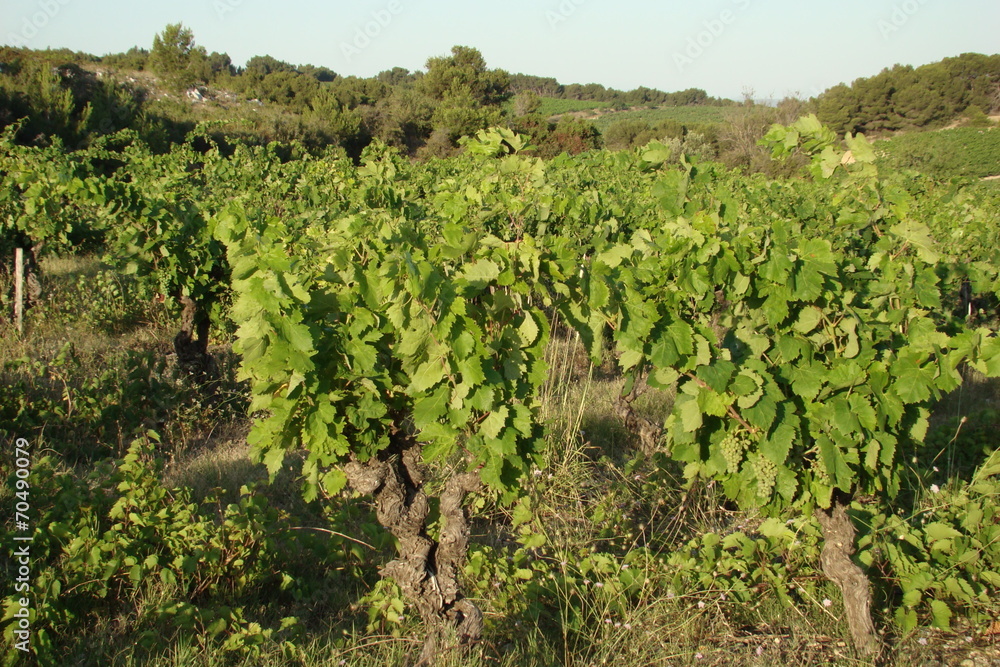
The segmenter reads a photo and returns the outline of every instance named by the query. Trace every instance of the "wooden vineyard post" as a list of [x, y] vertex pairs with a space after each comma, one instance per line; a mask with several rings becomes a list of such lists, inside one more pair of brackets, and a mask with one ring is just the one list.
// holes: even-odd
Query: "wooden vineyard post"
[[19, 247], [15, 249], [15, 297], [14, 302], [15, 320], [18, 332], [23, 333], [24, 292], [24, 258], [23, 249]]

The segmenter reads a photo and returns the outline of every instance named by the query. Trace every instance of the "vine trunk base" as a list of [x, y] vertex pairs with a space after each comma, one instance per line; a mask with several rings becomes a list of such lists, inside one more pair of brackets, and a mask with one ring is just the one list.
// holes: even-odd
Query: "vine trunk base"
[[173, 344], [178, 368], [192, 376], [199, 384], [204, 385], [211, 377], [212, 362], [207, 350], [209, 337], [210, 321], [206, 315], [190, 297], [185, 296], [180, 299], [182, 305], [181, 324], [180, 332], [175, 336]]
[[851, 559], [855, 549], [855, 529], [847, 512], [847, 503], [843, 497], [835, 497], [829, 510], [817, 509], [816, 516], [824, 535], [824, 543], [820, 558], [822, 571], [841, 591], [846, 615], [855, 648], [865, 656], [875, 655], [880, 647], [871, 617], [871, 593], [868, 577]]
[[442, 528], [437, 541], [427, 534], [429, 501], [424, 489], [424, 475], [420, 446], [411, 436], [398, 427], [392, 437], [392, 445], [377, 458], [364, 462], [351, 462], [345, 466], [345, 472], [352, 487], [362, 493], [372, 494], [375, 499], [377, 519], [398, 539], [398, 557], [381, 568], [381, 574], [394, 580], [417, 610], [428, 633], [416, 665], [431, 665], [445, 642], [456, 642], [459, 647], [466, 648], [478, 641], [482, 632], [482, 612], [461, 594], [458, 575], [467, 553], [469, 531], [468, 520], [462, 505], [465, 495], [479, 490], [481, 483], [478, 473], [456, 474], [447, 481], [439, 503]]

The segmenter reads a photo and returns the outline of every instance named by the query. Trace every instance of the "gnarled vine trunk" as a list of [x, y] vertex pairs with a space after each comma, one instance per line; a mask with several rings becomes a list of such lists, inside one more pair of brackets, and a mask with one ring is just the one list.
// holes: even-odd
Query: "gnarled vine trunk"
[[24, 258], [24, 273], [26, 304], [27, 307], [31, 307], [40, 303], [42, 295], [42, 287], [40, 277], [40, 270], [38, 264], [38, 259], [44, 244], [39, 243], [25, 249]]
[[640, 443], [640, 451], [645, 455], [649, 456], [655, 451], [662, 434], [662, 426], [638, 414], [633, 405], [634, 401], [646, 391], [645, 376], [636, 378], [629, 393], [618, 397], [615, 404], [615, 412], [622, 421], [625, 428], [639, 437]]
[[838, 586], [842, 594], [846, 615], [855, 648], [864, 655], [872, 655], [878, 651], [879, 644], [871, 617], [871, 594], [869, 580], [862, 570], [850, 559], [855, 551], [855, 529], [847, 512], [848, 498], [835, 492], [831, 508], [827, 510], [817, 508], [816, 515], [824, 536], [824, 543], [820, 558], [821, 568], [825, 575]]
[[207, 351], [209, 335], [210, 321], [207, 315], [200, 309], [195, 301], [186, 295], [179, 299], [182, 305], [181, 324], [181, 329], [174, 339], [174, 350], [176, 354], [178, 367], [196, 378], [200, 383], [208, 379], [211, 362]]
[[413, 436], [398, 428], [392, 436], [391, 446], [376, 458], [362, 463], [354, 461], [344, 467], [350, 485], [359, 492], [374, 495], [377, 518], [398, 540], [398, 557], [381, 568], [382, 576], [391, 577], [418, 611], [428, 633], [417, 665], [431, 665], [443, 640], [453, 632], [459, 646], [467, 647], [479, 639], [482, 629], [482, 613], [472, 602], [462, 596], [459, 580], [460, 568], [466, 556], [469, 532], [467, 516], [462, 506], [465, 496], [480, 489], [481, 481], [478, 473], [457, 474], [448, 480], [440, 497], [441, 533], [436, 541], [427, 534], [426, 521], [429, 510], [429, 500], [424, 489], [425, 472], [421, 460], [421, 448]]

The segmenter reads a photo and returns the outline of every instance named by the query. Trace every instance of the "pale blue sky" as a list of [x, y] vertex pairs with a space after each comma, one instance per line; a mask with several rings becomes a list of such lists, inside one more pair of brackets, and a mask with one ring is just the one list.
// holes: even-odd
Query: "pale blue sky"
[[712, 95], [737, 98], [751, 88], [759, 99], [795, 93], [809, 97], [832, 85], [873, 74], [896, 63], [919, 65], [965, 52], [1000, 53], [1000, 2], [993, 0], [848, 0], [826, 2], [781, 0], [711, 0], [703, 2], [636, 0], [507, 0], [501, 3], [448, 0], [362, 0], [344, 1], [292, 0], [280, 4], [263, 0], [4, 0], [0, 9], [0, 43], [38, 48], [61, 47], [98, 54], [124, 51], [134, 45], [150, 48], [154, 35], [168, 23], [182, 22], [194, 31], [196, 42], [211, 51], [227, 52], [238, 65], [254, 55], [268, 55], [297, 64], [326, 66], [341, 74], [368, 76], [393, 66], [422, 69], [428, 57], [446, 54], [455, 43], [479, 48], [490, 67], [557, 78], [562, 83], [599, 83], [624, 90], [643, 85], [669, 91], [700, 86]]

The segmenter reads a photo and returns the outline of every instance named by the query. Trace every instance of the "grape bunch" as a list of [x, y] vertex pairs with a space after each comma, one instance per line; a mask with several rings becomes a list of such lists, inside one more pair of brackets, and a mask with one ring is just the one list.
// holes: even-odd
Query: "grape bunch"
[[727, 463], [727, 470], [729, 474], [736, 474], [739, 470], [744, 454], [753, 442], [752, 436], [750, 432], [743, 429], [737, 429], [726, 434], [725, 438], [718, 444]]
[[816, 476], [817, 481], [827, 486], [832, 486], [832, 480], [822, 460], [817, 458], [812, 464], [812, 469]]
[[758, 454], [750, 460], [757, 480], [757, 492], [759, 497], [766, 500], [770, 497], [775, 484], [777, 470], [777, 466], [769, 458], [762, 454]]

